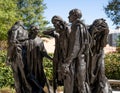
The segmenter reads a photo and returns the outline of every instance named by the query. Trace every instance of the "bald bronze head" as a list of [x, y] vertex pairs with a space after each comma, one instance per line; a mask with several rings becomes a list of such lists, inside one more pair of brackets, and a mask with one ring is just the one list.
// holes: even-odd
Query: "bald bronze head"
[[69, 18], [69, 22], [71, 22], [71, 23], [76, 20], [81, 18], [82, 16], [82, 14], [80, 10], [78, 9], [73, 9], [71, 10], [70, 10], [68, 18]]
[[56, 15], [52, 17], [51, 21], [54, 25], [56, 22], [57, 21], [61, 21], [62, 23], [63, 19], [59, 16]]

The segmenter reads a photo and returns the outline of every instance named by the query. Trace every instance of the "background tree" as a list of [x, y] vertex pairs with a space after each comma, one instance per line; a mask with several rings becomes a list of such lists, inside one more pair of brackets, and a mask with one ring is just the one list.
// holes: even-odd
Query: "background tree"
[[48, 25], [48, 21], [44, 20], [43, 14], [44, 12], [44, 8], [45, 10], [46, 6], [43, 2], [43, 0], [18, 0], [17, 6], [18, 6], [19, 11], [17, 12], [21, 15], [19, 16], [22, 16], [23, 20], [25, 23], [27, 27], [32, 24], [36, 24], [40, 25], [40, 28], [42, 28], [42, 31], [46, 25], [47, 23]]
[[0, 0], [0, 41], [2, 40], [6, 40], [7, 38], [7, 32], [15, 22], [19, 20], [23, 20], [24, 21], [26, 26], [28, 27], [29, 25], [34, 24], [40, 25], [41, 30], [44, 30], [45, 29], [47, 24], [48, 24], [48, 21], [46, 21], [43, 15], [44, 11], [44, 10], [46, 7], [46, 6], [43, 2], [43, 0]]
[[7, 37], [7, 32], [9, 28], [10, 30], [10, 28], [15, 22], [16, 21], [21, 18], [20, 17], [19, 14], [18, 16], [16, 12], [17, 10], [16, 0], [0, 0], [0, 41], [3, 40], [5, 40]]
[[105, 12], [109, 18], [113, 21], [113, 24], [118, 25], [120, 25], [120, 0], [111, 0], [107, 3], [109, 4], [105, 7], [104, 6]]

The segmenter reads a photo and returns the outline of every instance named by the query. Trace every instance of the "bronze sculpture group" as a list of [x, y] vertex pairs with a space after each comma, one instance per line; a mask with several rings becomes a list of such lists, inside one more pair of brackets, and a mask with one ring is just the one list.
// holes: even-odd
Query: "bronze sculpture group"
[[47, 80], [46, 79], [43, 68], [43, 57], [46, 57], [53, 61], [53, 87], [54, 91], [52, 92], [56, 93], [57, 86], [64, 86], [64, 93], [112, 93], [112, 90], [105, 75], [104, 58], [104, 53], [103, 49], [107, 43], [107, 38], [109, 31], [107, 24], [104, 19], [96, 19], [93, 23], [93, 24], [88, 27], [81, 20], [82, 14], [80, 10], [78, 9], [72, 9], [69, 13], [68, 19], [71, 24], [71, 26], [66, 23], [60, 16], [53, 16], [52, 20], [51, 20], [55, 28], [49, 31], [44, 31], [43, 34], [48, 35], [49, 35], [55, 38], [55, 49], [53, 58], [52, 58], [48, 55], [44, 46], [43, 42], [40, 37], [37, 36], [40, 27], [32, 25], [29, 30], [29, 32], [27, 32], [24, 28], [23, 23], [20, 21], [16, 22], [12, 28], [8, 31], [8, 47], [7, 62], [10, 63], [12, 68], [15, 81], [15, 88], [17, 93], [44, 93], [43, 89]]

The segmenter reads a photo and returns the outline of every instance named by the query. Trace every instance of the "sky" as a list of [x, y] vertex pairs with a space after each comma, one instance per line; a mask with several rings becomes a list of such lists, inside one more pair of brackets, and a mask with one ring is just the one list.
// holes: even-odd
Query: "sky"
[[86, 24], [91, 25], [94, 20], [100, 18], [104, 18], [108, 24], [109, 28], [111, 29], [115, 29], [115, 27], [110, 19], [111, 18], [108, 18], [104, 11], [104, 10], [103, 6], [104, 8], [108, 3], [109, 0], [44, 0], [44, 4], [45, 3], [47, 7], [44, 12], [44, 15], [47, 21], [48, 20], [50, 22], [49, 26], [52, 26], [51, 19], [54, 15], [58, 15], [62, 17], [64, 20], [68, 22], [68, 17], [69, 11], [75, 8], [80, 9], [82, 13], [82, 19], [84, 19]]

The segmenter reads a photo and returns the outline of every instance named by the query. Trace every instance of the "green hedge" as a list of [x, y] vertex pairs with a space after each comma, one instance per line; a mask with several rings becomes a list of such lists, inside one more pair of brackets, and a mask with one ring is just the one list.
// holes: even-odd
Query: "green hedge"
[[[45, 57], [43, 61], [44, 71], [48, 80], [52, 81], [53, 77], [53, 62], [50, 60], [46, 58]], [[52, 57], [53, 57], [53, 54], [48, 54]]]
[[105, 61], [105, 68], [106, 76], [110, 79], [115, 79], [120, 80], [120, 53], [109, 53], [111, 54], [106, 54]]
[[[106, 54], [105, 61], [106, 73], [106, 77], [107, 75], [108, 79], [120, 79], [120, 54], [118, 53], [112, 53], [110, 54]], [[6, 58], [6, 51], [0, 51], [0, 87], [11, 86], [15, 85], [14, 84], [14, 80], [12, 75], [12, 71], [10, 67], [5, 64]], [[53, 75], [53, 65], [52, 61], [46, 58], [44, 58], [44, 63], [43, 61], [44, 68], [45, 74], [46, 72], [46, 77], [51, 81], [52, 81]], [[52, 54], [48, 54], [52, 57], [54, 55]]]
[[0, 88], [8, 86], [13, 87], [14, 83], [14, 80], [12, 75], [12, 71], [10, 67], [5, 64], [6, 58], [6, 51], [0, 51]]

